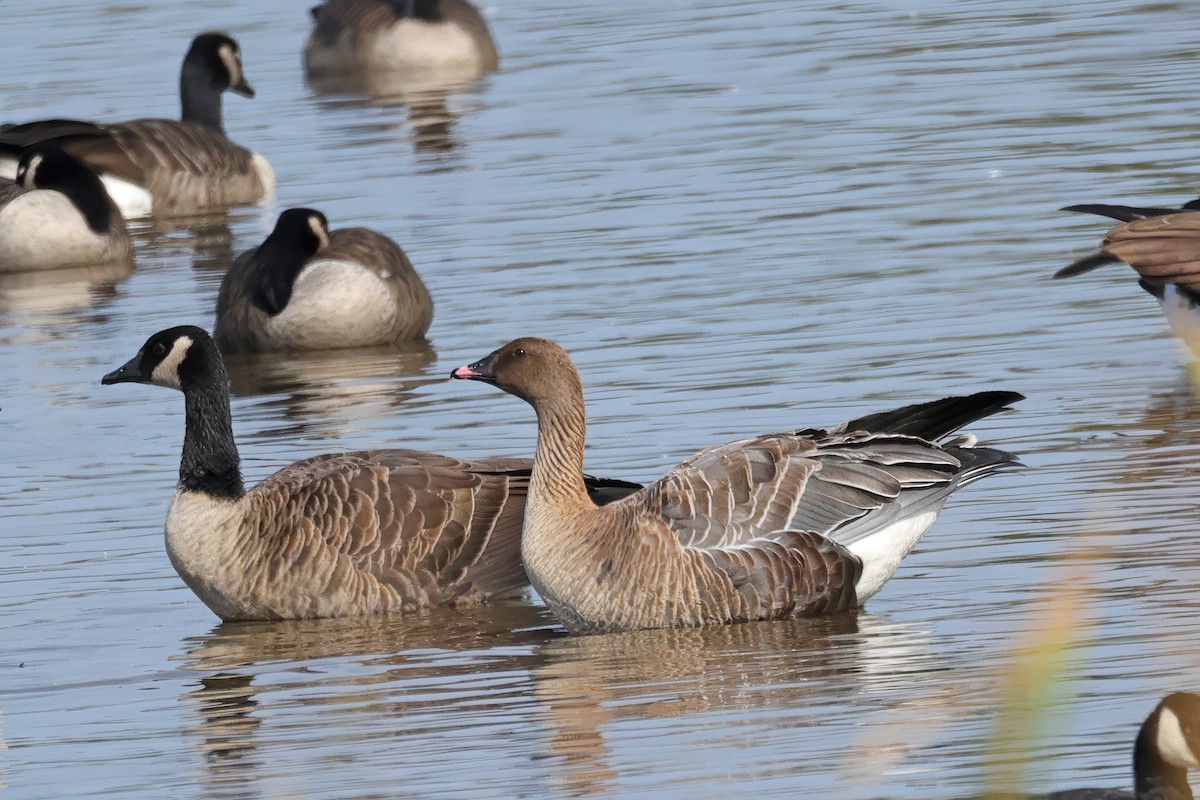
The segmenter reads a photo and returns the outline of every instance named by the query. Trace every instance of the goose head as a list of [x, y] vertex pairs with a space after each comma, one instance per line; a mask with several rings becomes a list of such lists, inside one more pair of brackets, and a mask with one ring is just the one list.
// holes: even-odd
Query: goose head
[[193, 41], [184, 59], [181, 81], [185, 84], [205, 85], [219, 92], [227, 89], [246, 97], [254, 97], [255, 93], [245, 77], [240, 55], [240, 48], [235, 40], [223, 33], [211, 32], [198, 35]]
[[102, 384], [131, 383], [153, 384], [186, 392], [202, 386], [215, 379], [220, 380], [225, 373], [215, 344], [207, 332], [197, 326], [179, 326], [158, 332], [150, 337], [134, 356], [126, 364], [102, 377]]
[[91, 168], [53, 144], [43, 143], [30, 147], [23, 151], [17, 167], [16, 183], [26, 189], [39, 189], [57, 191], [68, 196], [85, 218], [90, 228], [99, 234], [105, 232], [110, 226], [114, 210], [101, 180]]
[[1200, 696], [1190, 693], [1178, 692], [1164, 697], [1145, 724], [1152, 734], [1151, 745], [1163, 761], [1173, 766], [1185, 769], [1200, 769]]
[[473, 380], [489, 383], [528, 402], [536, 408], [555, 401], [570, 400], [583, 396], [578, 375], [567, 353], [555, 343], [545, 339], [527, 337], [514, 340], [474, 363], [455, 369], [451, 374], [452, 379]]
[[280, 216], [272, 232], [255, 253], [255, 275], [251, 280], [250, 290], [253, 303], [271, 316], [279, 314], [289, 303], [296, 279], [307, 261], [330, 244], [330, 234], [327, 219], [321, 212], [306, 208], [286, 209]]

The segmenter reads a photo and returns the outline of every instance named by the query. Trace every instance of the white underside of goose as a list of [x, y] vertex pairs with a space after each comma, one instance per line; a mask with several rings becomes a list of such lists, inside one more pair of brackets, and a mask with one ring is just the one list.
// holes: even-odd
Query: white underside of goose
[[1165, 285], [1163, 289], [1163, 296], [1158, 301], [1174, 335], [1180, 339], [1196, 357], [1200, 358], [1200, 308], [1186, 294], [1181, 292], [1173, 285]]
[[286, 307], [268, 322], [267, 329], [271, 337], [290, 348], [301, 349], [328, 349], [389, 344], [396, 338], [398, 310], [389, 285], [372, 270], [357, 262], [321, 259], [306, 265], [295, 281], [291, 297]]
[[0, 208], [0, 272], [9, 272], [79, 266], [110, 261], [109, 239], [92, 231], [83, 215], [65, 195], [53, 190], [35, 190], [18, 196]]
[[6, 156], [0, 156], [0, 178], [5, 178], [9, 180], [15, 181], [19, 163], [19, 159]]
[[856, 585], [856, 594], [860, 604], [876, 594], [897, 570], [901, 561], [912, 549], [933, 524], [937, 516], [937, 511], [929, 511], [894, 523], [848, 545], [847, 549], [863, 561], [863, 570]]

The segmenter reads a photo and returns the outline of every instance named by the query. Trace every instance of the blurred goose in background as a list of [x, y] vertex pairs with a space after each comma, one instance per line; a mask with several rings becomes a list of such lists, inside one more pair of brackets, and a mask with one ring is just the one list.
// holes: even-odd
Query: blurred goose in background
[[40, 142], [53, 142], [96, 170], [125, 217], [184, 214], [215, 208], [255, 203], [271, 195], [275, 184], [274, 173], [265, 158], [233, 143], [225, 134], [222, 117], [222, 93], [228, 89], [249, 98], [255, 95], [244, 76], [238, 44], [224, 33], [203, 33], [194, 39], [184, 59], [180, 81], [182, 120], [145, 119], [109, 124], [57, 119], [7, 126], [0, 130], [0, 174], [6, 159], [12, 165], [20, 149]]
[[1114, 789], [1080, 789], [1055, 792], [1032, 800], [1194, 800], [1186, 773], [1190, 769], [1200, 769], [1200, 696], [1181, 692], [1169, 695], [1161, 701], [1143, 723], [1136, 738], [1133, 753], [1134, 792]]
[[1200, 312], [1196, 309], [1200, 298], [1200, 198], [1177, 208], [1159, 208], [1098, 204], [1073, 205], [1062, 210], [1106, 216], [1121, 222], [1109, 230], [1097, 251], [1079, 259], [1057, 272], [1053, 278], [1060, 279], [1085, 273], [1105, 265], [1125, 262], [1138, 273], [1140, 286], [1157, 299], [1174, 334], [1186, 344], [1194, 357], [1200, 358]]
[[381, 72], [403, 72], [435, 79], [440, 76], [450, 80], [469, 80], [498, 68], [498, 54], [486, 22], [476, 7], [466, 0], [328, 0], [310, 10], [315, 24], [303, 51], [306, 75], [311, 80], [337, 74]]
[[703, 450], [680, 464], [655, 483], [603, 509], [590, 501], [581, 478], [585, 438], [585, 411], [580, 378], [566, 353], [551, 341], [527, 337], [510, 343], [477, 362], [454, 370], [451, 377], [488, 382], [532, 404], [538, 418], [538, 438], [521, 552], [533, 587], [571, 633], [597, 633], [648, 628], [706, 625], [853, 610], [879, 591], [934, 520], [948, 496], [957, 488], [1018, 463], [1010, 453], [976, 446], [972, 436], [934, 443], [966, 424], [1005, 409], [1022, 396], [1012, 392], [988, 392], [936, 401], [861, 418], [832, 430], [809, 429], [761, 436]]
[[366, 228], [347, 228], [330, 232], [325, 215], [316, 210], [301, 208], [285, 210], [263, 244], [240, 255], [223, 279], [218, 296], [214, 337], [224, 354], [286, 350], [320, 350], [388, 345], [421, 338], [431, 324], [433, 307], [429, 293], [401, 248], [388, 237]]
[[123, 219], [94, 172], [78, 160], [53, 145], [46, 144], [28, 148], [19, 159], [16, 182], [0, 183], [0, 273], [85, 266], [128, 261], [132, 258], [132, 245]]
[[[187, 585], [223, 620], [310, 618], [408, 612], [425, 607], [473, 605], [528, 585], [519, 557], [519, 540], [532, 463], [527, 459], [464, 460], [411, 450], [381, 450], [314, 456], [286, 467], [248, 491], [244, 488], [232, 428], [227, 374], [214, 341], [200, 327], [181, 326], [154, 334], [128, 363], [104, 377], [102, 383], [147, 383], [181, 390], [185, 401], [185, 432], [179, 482], [166, 517], [166, 546], [170, 560]], [[602, 504], [641, 487], [635, 484], [586, 478], [594, 499]]]

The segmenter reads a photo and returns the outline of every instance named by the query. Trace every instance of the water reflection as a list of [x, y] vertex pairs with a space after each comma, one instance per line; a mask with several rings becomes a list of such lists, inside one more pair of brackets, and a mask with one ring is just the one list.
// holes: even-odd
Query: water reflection
[[400, 76], [385, 73], [374, 75], [353, 75], [331, 76], [308, 82], [316, 93], [327, 96], [320, 105], [330, 110], [371, 108], [388, 109], [403, 109], [408, 114], [405, 120], [389, 118], [364, 121], [360, 118], [346, 125], [346, 130], [358, 140], [385, 141], [396, 139], [407, 126], [412, 131], [403, 135], [410, 138], [415, 155], [439, 162], [460, 148], [455, 129], [462, 112], [451, 109], [459, 97], [476, 91], [478, 83], [451, 80], [443, 82], [417, 81]]
[[397, 409], [414, 401], [421, 386], [440, 378], [427, 377], [427, 372], [437, 355], [428, 343], [418, 342], [401, 349], [382, 348], [278, 354], [244, 354], [227, 357], [226, 363], [235, 396], [273, 396], [258, 407], [270, 411], [271, 419], [281, 421], [267, 432], [270, 436], [301, 434], [335, 438], [343, 436], [350, 427], [395, 416]]
[[95, 321], [96, 317], [80, 313], [108, 305], [117, 295], [117, 286], [134, 272], [134, 263], [126, 262], [65, 269], [7, 273], [0, 273], [0, 324], [40, 327], [61, 325], [64, 321], [79, 322], [89, 319]]
[[134, 228], [135, 238], [148, 250], [159, 254], [177, 250], [190, 251], [192, 265], [197, 271], [216, 272], [221, 276], [230, 267], [236, 255], [231, 227], [233, 210], [221, 210], [212, 212], [187, 216], [149, 219]]

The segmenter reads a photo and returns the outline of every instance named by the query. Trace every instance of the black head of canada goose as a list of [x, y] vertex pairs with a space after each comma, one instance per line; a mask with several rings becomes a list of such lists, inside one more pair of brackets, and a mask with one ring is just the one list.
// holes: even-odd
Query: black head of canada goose
[[305, 68], [310, 79], [345, 73], [384, 71], [419, 73], [443, 73], [454, 79], [467, 80], [498, 69], [498, 54], [485, 20], [476, 7], [466, 0], [328, 0], [311, 10], [314, 26], [304, 49]]
[[283, 211], [273, 231], [261, 245], [242, 254], [224, 276], [218, 296], [214, 336], [223, 354], [287, 350], [320, 350], [390, 345], [423, 337], [431, 322], [433, 307], [429, 293], [401, 248], [387, 236], [365, 228], [347, 228], [330, 232], [326, 218], [319, 210], [300, 208]]
[[[475, 604], [528, 585], [519, 557], [519, 539], [532, 463], [526, 459], [465, 460], [416, 451], [392, 449], [314, 456], [286, 467], [247, 491], [244, 487], [232, 431], [228, 378], [214, 341], [199, 327], [182, 326], [155, 333], [129, 362], [104, 377], [102, 383], [143, 382], [181, 390], [185, 403], [185, 433], [178, 485], [168, 511], [165, 529], [167, 554], [183, 580], [217, 615], [226, 620], [309, 618], [405, 612], [425, 607]], [[607, 502], [640, 487], [636, 484], [586, 477], [597, 501]]]
[[1068, 206], [1062, 210], [1104, 216], [1119, 221], [1108, 232], [1096, 251], [1075, 261], [1055, 273], [1054, 278], [1059, 279], [1080, 275], [1102, 266], [1124, 262], [1137, 272], [1141, 288], [1156, 298], [1174, 333], [1190, 350], [1194, 357], [1200, 358], [1200, 258], [1200, 198], [1177, 208], [1138, 207], [1102, 204], [1087, 204]]
[[245, 78], [237, 42], [223, 33], [206, 33], [195, 37], [185, 57], [180, 78], [181, 120], [143, 119], [107, 124], [57, 118], [0, 128], [0, 167], [6, 160], [11, 164], [20, 149], [36, 143], [53, 142], [97, 171], [123, 214], [127, 216], [184, 213], [257, 202], [273, 193], [275, 177], [266, 159], [229, 141], [223, 128], [222, 95], [227, 89], [251, 98], [255, 94]]
[[716, 624], [853, 610], [880, 589], [934, 520], [951, 491], [1018, 462], [1008, 452], [974, 446], [973, 436], [935, 443], [964, 425], [1002, 410], [1023, 397], [1013, 392], [986, 392], [925, 403], [858, 419], [832, 430], [810, 429], [761, 436], [707, 449], [689, 458], [648, 487], [602, 509], [591, 502], [579, 477], [583, 465], [585, 414], [580, 378], [566, 353], [551, 341], [527, 337], [509, 343], [476, 363], [456, 369], [451, 377], [488, 382], [532, 404], [538, 418], [538, 437], [521, 551], [532, 585], [570, 632], [585, 633]]
[[94, 172], [78, 160], [51, 143], [26, 148], [18, 162], [16, 182], [0, 186], [0, 273], [85, 266], [130, 261], [132, 249], [124, 221]]
[[1188, 770], [1200, 769], [1200, 695], [1178, 691], [1165, 697], [1144, 721], [1136, 738], [1133, 751], [1134, 792], [1115, 789], [1078, 789], [1055, 792], [1035, 800], [1193, 800], [1193, 793], [1188, 782]]

